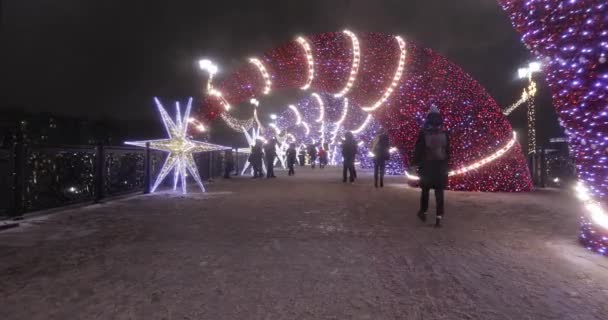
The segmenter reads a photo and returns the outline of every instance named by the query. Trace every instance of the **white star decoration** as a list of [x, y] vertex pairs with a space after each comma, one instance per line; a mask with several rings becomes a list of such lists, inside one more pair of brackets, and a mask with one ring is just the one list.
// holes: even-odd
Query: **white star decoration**
[[[257, 139], [258, 140], [266, 141], [265, 140], [261, 135], [260, 132], [260, 128], [255, 128], [255, 125], [251, 130], [251, 134], [243, 127], [242, 126], [242, 130], [245, 136], [250, 147], [253, 147], [256, 143]], [[241, 173], [241, 175], [245, 175], [245, 173], [247, 169], [251, 169], [251, 175], [253, 175], [253, 168], [250, 163], [249, 160], [247, 160]], [[263, 169], [264, 173], [266, 170], [266, 166], [264, 161], [262, 161]]]
[[164, 151], [169, 153], [161, 170], [150, 192], [154, 192], [167, 175], [174, 169], [174, 190], [176, 190], [178, 182], [181, 177], [181, 186], [183, 194], [187, 193], [186, 178], [189, 172], [204, 193], [205, 190], [192, 155], [194, 153], [227, 150], [232, 148], [193, 140], [190, 140], [187, 136], [187, 132], [192, 102], [192, 98], [190, 98], [183, 118], [181, 116], [179, 102], [176, 102], [176, 122], [172, 120], [158, 99], [154, 98], [162, 120], [169, 137], [168, 139], [125, 142], [125, 144], [144, 147], [149, 143], [151, 149]]

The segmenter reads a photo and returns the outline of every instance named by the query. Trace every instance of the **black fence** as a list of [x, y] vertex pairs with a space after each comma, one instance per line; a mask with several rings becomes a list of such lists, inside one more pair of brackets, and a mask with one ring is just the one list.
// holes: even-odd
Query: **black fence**
[[[32, 146], [17, 142], [9, 149], [0, 149], [0, 216], [14, 217], [29, 212], [79, 203], [100, 201], [106, 198], [137, 192], [150, 192], [150, 187], [165, 161], [167, 153], [141, 148], [117, 146]], [[212, 152], [195, 154], [194, 158], [202, 178], [207, 180], [223, 174], [225, 151]]]

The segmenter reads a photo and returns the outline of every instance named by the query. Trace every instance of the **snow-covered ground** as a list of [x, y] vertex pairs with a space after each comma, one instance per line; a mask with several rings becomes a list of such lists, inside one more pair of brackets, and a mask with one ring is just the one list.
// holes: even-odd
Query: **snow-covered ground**
[[389, 177], [385, 189], [374, 189], [369, 176], [364, 174], [354, 185], [342, 184], [337, 169], [314, 170], [297, 168], [296, 177], [287, 177], [283, 171], [275, 180], [236, 179], [208, 184], [209, 193], [184, 196], [168, 193], [134, 197], [30, 219], [20, 227], [0, 232], [0, 319], [292, 319], [606, 319], [608, 314], [608, 259], [587, 251], [577, 244], [579, 205], [569, 195], [552, 190], [523, 194], [448, 193], [445, 227], [437, 230], [416, 220], [418, 190], [407, 188], [402, 177]]

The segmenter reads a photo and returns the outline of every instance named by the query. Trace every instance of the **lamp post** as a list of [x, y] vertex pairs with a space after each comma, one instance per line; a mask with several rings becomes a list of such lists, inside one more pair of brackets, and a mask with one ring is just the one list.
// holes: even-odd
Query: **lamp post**
[[[539, 171], [537, 167], [538, 163], [537, 159], [536, 124], [536, 113], [534, 101], [534, 96], [530, 95], [528, 98], [527, 119], [528, 151], [528, 159], [531, 172], [534, 183], [537, 184], [538, 180], [537, 172]], [[518, 69], [518, 75], [519, 79], [528, 79], [528, 88], [533, 84], [533, 74], [541, 71], [541, 66], [540, 62], [532, 62], [526, 67]]]

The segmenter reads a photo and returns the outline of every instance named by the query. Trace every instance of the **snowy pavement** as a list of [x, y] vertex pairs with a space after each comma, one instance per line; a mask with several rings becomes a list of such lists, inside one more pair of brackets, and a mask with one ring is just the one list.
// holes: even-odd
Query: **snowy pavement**
[[315, 170], [298, 168], [294, 178], [281, 171], [278, 179], [266, 180], [239, 178], [207, 184], [209, 193], [183, 196], [167, 192], [124, 199], [24, 220], [20, 227], [0, 232], [0, 319], [248, 319], [606, 319], [608, 314], [608, 259], [589, 252], [577, 244], [579, 207], [575, 200], [557, 191], [542, 191], [526, 194], [448, 193], [445, 227], [437, 230], [416, 220], [418, 191], [405, 186], [403, 177], [389, 177], [385, 189], [374, 189], [369, 176], [364, 174], [354, 185], [342, 185], [336, 169]]

